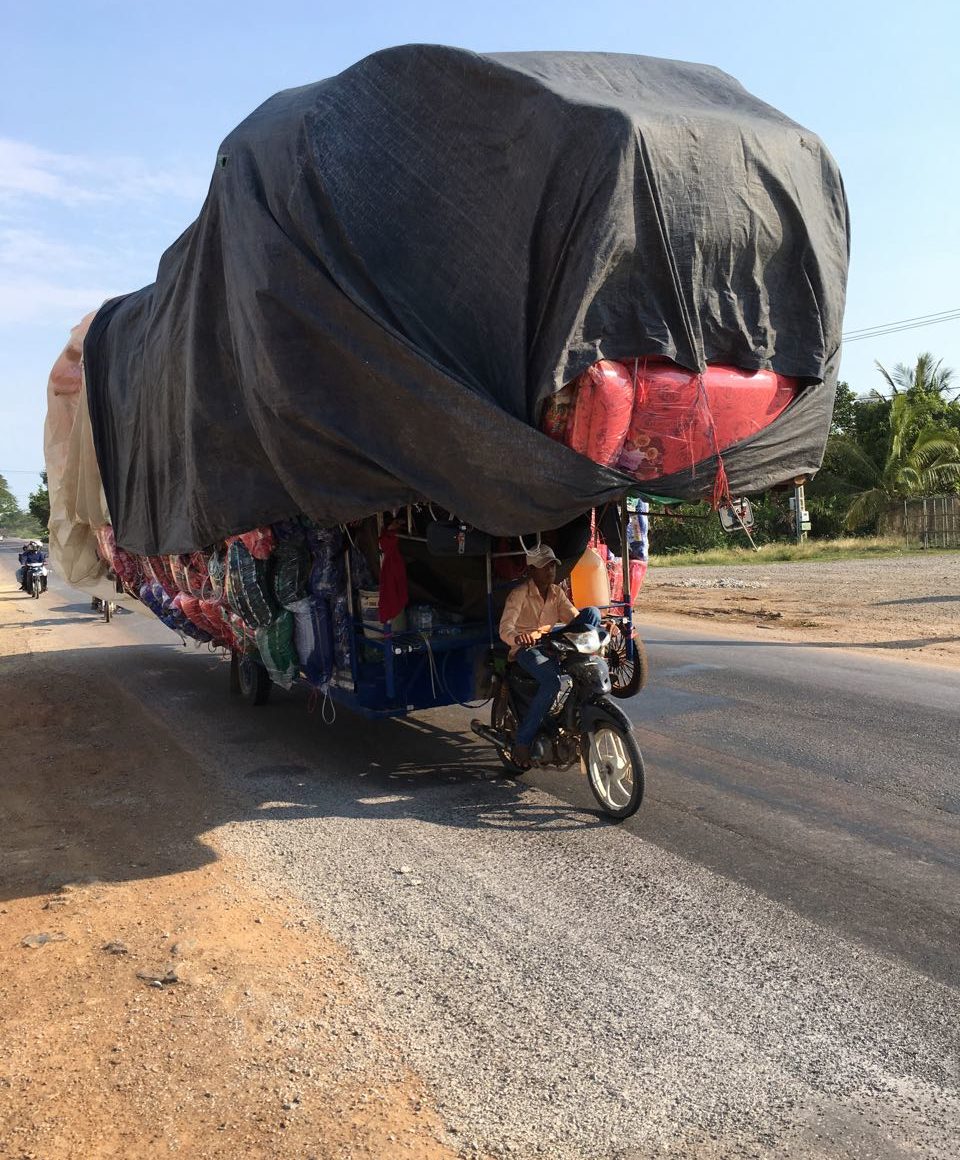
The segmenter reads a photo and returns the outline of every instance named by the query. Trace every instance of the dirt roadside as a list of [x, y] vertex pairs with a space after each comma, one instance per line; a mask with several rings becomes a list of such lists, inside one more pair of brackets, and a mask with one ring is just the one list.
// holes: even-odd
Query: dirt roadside
[[874, 656], [960, 668], [960, 552], [929, 553], [890, 558], [733, 566], [670, 566], [656, 561], [649, 570], [637, 604], [639, 631], [649, 634], [650, 622], [690, 624], [690, 619], [706, 621], [712, 631], [817, 644], [830, 648], [870, 649]]
[[255, 893], [202, 830], [212, 790], [192, 760], [115, 681], [71, 668], [40, 629], [31, 630], [30, 602], [5, 581], [0, 586], [0, 692], [3, 718], [0, 775], [0, 1156], [7, 1160], [143, 1159], [172, 1154], [193, 1158], [396, 1157], [436, 1160], [455, 1156], [421, 1082], [407, 1071], [392, 1044], [369, 1041], [362, 1012], [369, 998], [347, 955], [290, 899]]

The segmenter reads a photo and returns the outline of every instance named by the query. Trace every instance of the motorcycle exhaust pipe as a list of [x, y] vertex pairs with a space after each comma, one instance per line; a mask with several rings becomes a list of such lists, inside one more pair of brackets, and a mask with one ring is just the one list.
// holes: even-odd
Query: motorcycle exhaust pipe
[[504, 734], [485, 724], [478, 719], [471, 720], [471, 730], [478, 736], [489, 742], [499, 749], [504, 750], [508, 748], [508, 741]]

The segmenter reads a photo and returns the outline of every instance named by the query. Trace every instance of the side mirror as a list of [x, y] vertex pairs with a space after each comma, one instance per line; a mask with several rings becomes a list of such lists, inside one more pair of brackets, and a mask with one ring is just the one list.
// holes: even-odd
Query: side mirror
[[749, 500], [745, 498], [732, 500], [732, 504], [718, 508], [718, 513], [723, 530], [728, 533], [744, 530], [747, 531], [754, 526], [754, 517], [752, 507]]

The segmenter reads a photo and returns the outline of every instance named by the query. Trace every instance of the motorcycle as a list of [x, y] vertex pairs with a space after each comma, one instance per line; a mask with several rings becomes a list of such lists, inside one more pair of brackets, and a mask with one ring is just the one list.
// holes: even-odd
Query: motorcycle
[[24, 565], [24, 588], [34, 598], [39, 598], [40, 594], [47, 590], [47, 578], [48, 572], [45, 564], [37, 562], [31, 562]]
[[95, 612], [103, 616], [104, 622], [109, 624], [116, 612], [118, 607], [116, 602], [96, 596], [91, 599], [91, 611]]
[[[605, 629], [571, 633], [557, 628], [539, 640], [538, 647], [559, 663], [561, 687], [530, 748], [532, 767], [566, 770], [579, 761], [597, 802], [608, 816], [621, 821], [633, 815], [641, 804], [644, 788], [644, 764], [629, 717], [611, 700], [611, 676], [605, 655], [611, 639]], [[490, 651], [492, 709], [489, 727], [476, 718], [471, 724], [472, 732], [495, 745], [503, 765], [515, 776], [525, 772], [511, 758], [517, 728], [537, 690], [537, 682], [509, 660], [505, 646]]]

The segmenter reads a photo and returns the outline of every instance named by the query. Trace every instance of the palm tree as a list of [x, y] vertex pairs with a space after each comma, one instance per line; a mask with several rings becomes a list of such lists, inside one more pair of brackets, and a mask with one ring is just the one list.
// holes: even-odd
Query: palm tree
[[[960, 480], [960, 432], [924, 421], [922, 402], [883, 371], [894, 391], [890, 406], [890, 439], [885, 463], [878, 463], [853, 439], [845, 435], [831, 436], [826, 453], [827, 478], [822, 482], [847, 493], [851, 501], [845, 524], [850, 531], [861, 528], [881, 515], [893, 501], [954, 491]], [[895, 369], [894, 376], [906, 369], [901, 366]]]
[[918, 355], [916, 364], [912, 367], [902, 363], [895, 366], [891, 373], [880, 362], [875, 360], [875, 364], [895, 396], [901, 393], [910, 393], [942, 398], [954, 380], [954, 371], [948, 367], [943, 367], [943, 359], [934, 361], [934, 356], [928, 352]]

